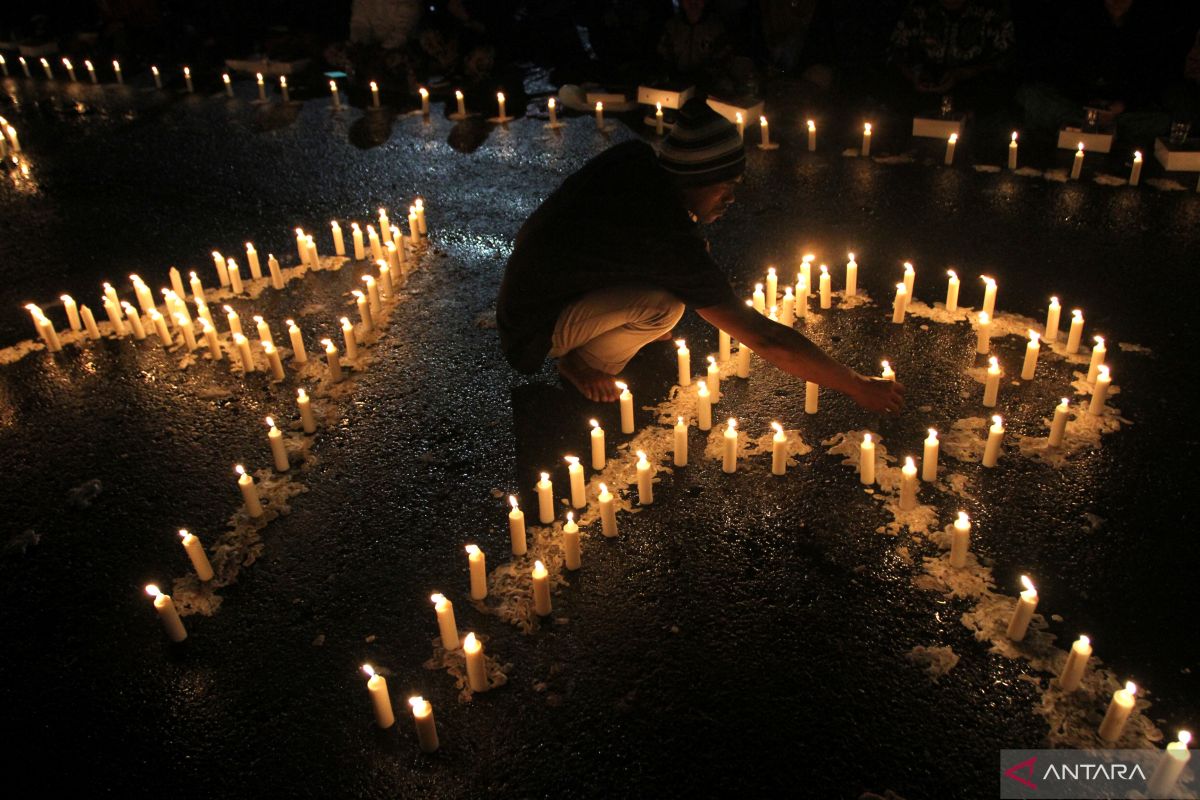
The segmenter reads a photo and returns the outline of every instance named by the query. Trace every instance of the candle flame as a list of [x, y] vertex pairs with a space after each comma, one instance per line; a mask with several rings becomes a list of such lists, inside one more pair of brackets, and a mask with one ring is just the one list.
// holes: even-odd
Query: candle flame
[[958, 133], [951, 133], [948, 138], [948, 143], [953, 144], [957, 142], [958, 138]]
[[600, 429], [600, 425], [596, 419], [589, 419], [589, 423], [592, 428], [597, 430]]
[[1135, 683], [1131, 681], [1127, 681], [1124, 690], [1127, 694], [1131, 695], [1136, 695], [1137, 687]]
[[1106, 379], [1110, 379], [1110, 370], [1108, 366], [1102, 364], [1097, 368], [1100, 374], [1100, 378]]
[[62, 60], [62, 62], [67, 69], [70, 70], [72, 69], [72, 64], [69, 59], [64, 57]]
[[457, 100], [461, 100], [464, 96], [462, 91], [460, 90], [456, 90], [455, 92], [455, 96]]
[[341, 317], [340, 320], [342, 327], [345, 328], [352, 327], [348, 317]]
[[711, 355], [706, 358], [710, 366], [715, 367], [717, 366], [716, 357]]
[[536, 560], [532, 571], [532, 576], [535, 578], [541, 578], [547, 576], [547, 571], [543, 562], [539, 560]]
[[353, 231], [359, 231], [360, 227], [358, 223], [356, 222], [352, 222], [351, 227]]
[[540, 476], [542, 482], [549, 482], [549, 474], [546, 472], [542, 472], [541, 471]]
[[744, 123], [744, 119], [743, 115], [740, 111], [735, 113], [735, 119], [736, 123], [740, 125]]
[[190, 77], [190, 67], [184, 66], [183, 70], [185, 77]]
[[298, 388], [297, 393], [298, 400], [301, 401], [307, 400], [308, 398], [307, 394], [304, 388]]
[[823, 264], [820, 265], [820, 270], [823, 276], [828, 274], [828, 269], [827, 265]]
[[782, 435], [784, 432], [782, 425], [776, 421], [771, 422], [771, 426], [777, 433]]
[[662, 103], [660, 102], [656, 102], [656, 112], [657, 114], [661, 114], [662, 110]]
[[579, 463], [580, 459], [574, 456], [565, 456], [564, 459], [569, 465], [575, 465]]
[[424, 87], [420, 87], [418, 91], [420, 96], [423, 98], [430, 96], [428, 90]]
[[263, 323], [264, 319], [262, 316], [258, 315], [254, 315], [252, 318], [255, 323], [259, 324]]
[[807, 128], [810, 132], [814, 132], [816, 128], [814, 120], [810, 119], [806, 121]]
[[1100, 335], [1095, 335], [1094, 339], [1097, 348], [1103, 347], [1105, 343], [1104, 337]]
[[644, 451], [639, 450], [635, 452], [638, 457], [639, 466], [642, 463], [647, 461], [647, 457]]
[[1192, 737], [1190, 732], [1186, 730], [1179, 731], [1177, 740], [1185, 749], [1190, 742]]
[[1028, 330], [1028, 335], [1031, 341], [1031, 343], [1036, 344], [1038, 343], [1040, 338], [1040, 334], [1033, 329]]
[[995, 285], [995, 280], [991, 277], [984, 275], [979, 276], [989, 287]]
[[256, 72], [256, 77], [257, 83], [262, 84], [264, 83], [264, 78], [263, 73], [259, 72], [257, 74]]
[[569, 523], [573, 523], [574, 521], [574, 517], [573, 512], [569, 511], [567, 513], [567, 522]]
[[978, 323], [982, 326], [990, 324], [990, 318], [987, 312], [983, 312], [981, 311], [978, 316]]
[[907, 293], [907, 288], [903, 282], [896, 283], [897, 293]]
[[882, 367], [885, 372], [891, 369], [890, 364], [888, 360], [882, 360], [881, 363]]
[[680, 350], [686, 349], [686, 343], [684, 339], [675, 340], [675, 343]]
[[145, 585], [145, 592], [149, 595], [156, 598], [162, 595], [162, 593], [157, 585], [151, 584]]
[[616, 387], [622, 390], [622, 392], [627, 391], [628, 387], [626, 383], [619, 381], [614, 381]]
[[335, 80], [330, 80], [329, 85], [331, 92], [337, 92], [337, 84]]
[[374, 677], [376, 673], [373, 667], [369, 664], [362, 664], [361, 669], [364, 673], [370, 677]]
[[681, 415], [677, 417], [677, 425], [684, 425], [684, 417]]
[[1134, 161], [1139, 162], [1143, 160], [1142, 151], [1134, 151]]
[[1082, 313], [1081, 309], [1073, 309], [1072, 312], [1073, 319], [1081, 321], [1083, 320]]
[[235, 465], [235, 471], [240, 477], [246, 475], [244, 467], [240, 464]]
[[469, 544], [465, 546], [465, 550], [469, 556], [473, 556], [481, 552], [479, 547], [474, 544]]
[[595, 105], [595, 110], [600, 113], [603, 109], [603, 104], [601, 101], [597, 101]]
[[761, 283], [756, 283], [754, 286], [754, 294], [762, 294], [765, 286]]
[[964, 526], [969, 526], [970, 522], [967, 512], [959, 510], [958, 515], [957, 522]]
[[848, 258], [849, 262], [854, 262], [855, 260], [855, 253], [853, 252], [849, 252], [848, 254]]
[[1086, 635], [1080, 635], [1078, 641], [1080, 642], [1085, 646], [1090, 645], [1090, 638]]
[[267, 416], [265, 419], [267, 425], [273, 428], [275, 427], [275, 423], [272, 416]]
[[872, 123], [864, 123], [864, 133], [868, 135], [872, 132]]
[[998, 358], [994, 356], [989, 358], [989, 370], [999, 370]]
[[731, 417], [728, 421], [727, 426], [727, 431], [732, 431], [736, 428], [737, 424], [736, 419]]
[[1050, 304], [1052, 307], [1055, 306], [1059, 305], [1059, 300], [1057, 296], [1051, 296], [1050, 300]]
[[608, 494], [608, 489], [605, 483], [600, 483], [599, 486], [601, 496]]
[[437, 605], [440, 605], [446, 602], [446, 599], [444, 595], [440, 593], [433, 593], [430, 597], [431, 602]]
[[709, 391], [706, 380], [698, 380], [698, 395], [703, 396], [709, 395]]
[[1018, 135], [1017, 131], [1013, 131], [1011, 135], [1011, 141], [1015, 143], [1018, 139]]
[[929, 438], [936, 440], [938, 436], [936, 429], [930, 428], [928, 431]]
[[1034, 585], [1030, 578], [1026, 575], [1021, 575], [1020, 578], [1021, 583], [1025, 588], [1026, 591], [1037, 593]]
[[556, 102], [555, 98], [550, 98], [548, 101], [548, 108], [551, 109], [555, 109], [556, 107]]
[[913, 457], [907, 456], [905, 459], [905, 470], [911, 470], [915, 471], [915, 463]]
[[503, 92], [498, 92], [497, 94], [497, 98], [499, 102], [504, 102], [505, 100], [505, 96]]
[[159, 75], [159, 71], [156, 65], [151, 65], [151, 70], [153, 75], [157, 76]]
[[910, 262], [907, 261], [903, 263], [905, 273], [914, 272], [914, 265]]
[[1084, 144], [1081, 140], [1078, 144], [1078, 153], [1082, 153], [1084, 150]]
[[321, 343], [324, 344], [327, 350], [332, 350], [336, 351], [336, 347], [331, 339], [325, 338], [320, 340]]
[[1069, 399], [1064, 397], [1065, 398], [1061, 398], [1060, 405], [1064, 407], [1070, 406], [1069, 405]]
[[872, 441], [872, 435], [869, 433], [865, 433], [863, 439], [863, 444], [870, 444]]
[[802, 262], [810, 262], [816, 259], [814, 254], [804, 254], [802, 257]]
[[1002, 417], [999, 415], [995, 415], [992, 417], [993, 425], [998, 427], [1002, 427], [1003, 423]]
[[371, 81], [369, 84], [370, 88], [372, 92], [377, 92], [378, 90], [378, 86], [376, 81]]
[[430, 704], [421, 696], [414, 696], [409, 698], [408, 702], [415, 713], [419, 713], [425, 710]]
[[948, 269], [947, 274], [950, 278], [955, 279], [958, 277], [956, 271], [952, 269]]
[[791, 286], [785, 286], [784, 291], [784, 295], [785, 299], [793, 298], [793, 292]]
[[511, 506], [514, 510], [518, 510], [518, 503], [517, 498], [513, 495], [509, 495], [509, 502]]
[[463, 643], [463, 649], [472, 652], [479, 650], [480, 646], [474, 633], [470, 631], [465, 637]]
[[768, 125], [767, 118], [764, 116], [760, 116], [760, 126], [763, 127], [767, 127]]

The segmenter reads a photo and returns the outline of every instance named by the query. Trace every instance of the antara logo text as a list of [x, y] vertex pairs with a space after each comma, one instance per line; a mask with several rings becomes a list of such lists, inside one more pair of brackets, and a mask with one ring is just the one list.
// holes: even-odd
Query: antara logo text
[[[1139, 764], [1112, 763], [1080, 763], [1076, 764], [1050, 764], [1042, 773], [1041, 780], [1099, 780], [1120, 781], [1147, 780], [1146, 775]], [[1037, 790], [1037, 785], [1034, 781], [1036, 775], [1035, 768], [1037, 757], [1035, 756], [1012, 766], [1005, 770], [1005, 776], [1033, 790]]]

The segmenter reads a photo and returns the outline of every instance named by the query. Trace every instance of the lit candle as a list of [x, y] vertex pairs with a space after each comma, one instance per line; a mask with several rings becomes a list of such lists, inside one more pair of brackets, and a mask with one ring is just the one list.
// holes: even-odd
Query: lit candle
[[418, 741], [419, 749], [426, 754], [434, 752], [440, 747], [432, 707], [430, 703], [421, 696], [415, 696], [408, 699], [414, 720]]
[[486, 556], [477, 545], [469, 544], [464, 547], [468, 556], [469, 568], [470, 593], [471, 599], [480, 600], [485, 599], [488, 593], [486, 563]]
[[1083, 313], [1079, 308], [1072, 311], [1072, 318], [1065, 350], [1069, 354], [1074, 354], [1078, 352], [1081, 342], [1084, 323]]
[[865, 157], [870, 155], [871, 140], [872, 134], [872, 125], [869, 123], [865, 123], [864, 126], [861, 155]]
[[1011, 140], [1008, 149], [1008, 169], [1013, 170], [1017, 169], [1018, 151], [1018, 143], [1017, 145], [1018, 133], [1014, 130], [1011, 135]]
[[990, 277], [985, 275], [981, 277], [985, 284], [985, 292], [981, 310], [987, 313], [991, 317], [995, 317], [995, 303], [997, 287], [996, 281]]
[[27, 61], [23, 56], [19, 56], [18, 60], [23, 70], [25, 77], [30, 78], [31, 76]]
[[464, 639], [462, 645], [465, 657], [468, 685], [472, 692], [486, 692], [489, 687], [482, 644], [478, 640], [473, 632], [469, 632]]
[[953, 163], [958, 137], [958, 133], [951, 133], [948, 138], [944, 161], [944, 165], [950, 165]]
[[[93, 63], [89, 60], [85, 60], [85, 67], [89, 75], [89, 79], [93, 85], [98, 85], [98, 77]], [[5, 68], [5, 73], [7, 76], [7, 71]], [[1, 56], [0, 60], [2, 60]]]
[[509, 501], [511, 509], [508, 515], [508, 522], [510, 534], [511, 548], [513, 555], [521, 556], [527, 552], [527, 541], [524, 515], [519, 506], [515, 496], [509, 495]]
[[505, 100], [505, 96], [503, 92], [497, 92], [497, 100], [499, 112], [497, 119], [500, 121], [507, 121], [511, 118], [506, 115]]
[[1177, 740], [1168, 744], [1163, 755], [1150, 780], [1147, 791], [1148, 797], [1167, 797], [1174, 796], [1177, 782], [1184, 768], [1190, 759], [1190, 752], [1188, 748], [1192, 735], [1186, 730], [1180, 730]]
[[1075, 155], [1070, 175], [1071, 180], [1077, 180], [1080, 176], [1084, 158], [1084, 142], [1079, 142], [1077, 151]]
[[906, 457], [901, 477], [899, 503], [901, 510], [907, 511], [915, 509], [917, 505], [917, 493], [918, 489], [917, 470], [913, 457]]
[[760, 116], [760, 128], [761, 140], [759, 145], [760, 149], [772, 149], [776, 146], [770, 142], [769, 126], [768, 119], [764, 116]]
[[1043, 337], [1047, 342], [1052, 343], [1056, 341], [1058, 336], [1061, 308], [1057, 296], [1052, 296], [1048, 307], [1047, 320], [1044, 331]]
[[776, 421], [771, 423], [771, 427], [776, 431], [772, 439], [772, 475], [781, 476], [786, 473], [787, 459], [787, 438], [781, 424]]
[[342, 317], [340, 321], [344, 344], [346, 349], [346, 358], [352, 361], [357, 359], [358, 355], [358, 350], [357, 343], [353, 326], [348, 318]]
[[363, 335], [368, 334], [374, 330], [373, 317], [368, 298], [364, 293], [358, 290], [353, 290], [351, 293], [355, 300], [361, 320]]
[[896, 378], [895, 373], [888, 360], [882, 360], [881, 363], [882, 368], [881, 371], [881, 376], [882, 380], [895, 381]]
[[847, 297], [852, 297], [856, 296], [857, 290], [857, 278], [858, 266], [856, 262], [854, 252], [848, 253], [848, 261], [846, 265], [846, 280], [845, 293]]
[[155, 65], [151, 65], [151, 70], [156, 89], [163, 89], [162, 85], [161, 76], [158, 67]]
[[984, 407], [995, 407], [998, 397], [999, 385], [1001, 373], [997, 357], [993, 356], [989, 360], [989, 366], [986, 375], [984, 394], [982, 403]]
[[1086, 381], [1093, 384], [1096, 380], [1099, 368], [1104, 362], [1107, 350], [1106, 351], [1105, 339], [1098, 335], [1093, 338], [1095, 343], [1092, 351]]
[[573, 512], [568, 512], [566, 521], [563, 527], [563, 540], [564, 560], [566, 568], [573, 571], [579, 569], [581, 565], [581, 557], [580, 534], [578, 525], [574, 520]]
[[4, 56], [0, 54], [0, 73], [2, 73], [3, 77], [9, 77], [9, 71], [7, 66], [7, 62]]
[[440, 593], [433, 593], [430, 599], [434, 603], [436, 615], [443, 647], [449, 651], [457, 650], [460, 644], [453, 606], [452, 602]]
[[908, 300], [908, 291], [904, 283], [896, 283], [896, 291], [893, 310], [892, 322], [896, 324], [900, 324], [904, 322]]
[[290, 342], [293, 352], [293, 361], [298, 364], [303, 364], [307, 363], [307, 354], [301, 331], [292, 319], [287, 319], [284, 323], [288, 326]]
[[601, 483], [599, 487], [600, 491], [598, 497], [602, 530], [604, 536], [610, 538], [617, 536], [618, 532], [615, 510], [614, 497], [609, 491], [605, 483]]
[[541, 472], [539, 480], [535, 486], [535, 493], [538, 499], [539, 513], [539, 521], [543, 524], [551, 524], [555, 519], [553, 487], [547, 472]]
[[723, 435], [723, 454], [722, 471], [728, 474], [735, 473], [737, 465], [738, 433], [736, 429], [736, 420], [731, 417], [728, 421], [727, 427]]
[[1069, 418], [1069, 398], [1062, 398], [1059, 404], [1056, 406], [1052, 420], [1048, 440], [1049, 446], [1056, 447], [1061, 446]]
[[690, 352], [687, 347], [685, 340], [681, 339], [675, 341], [677, 348], [678, 385], [683, 386], [691, 385], [690, 364]]
[[819, 287], [820, 297], [820, 308], [824, 310], [831, 308], [831, 279], [828, 271], [828, 267], [824, 264], [820, 264], [820, 271]]
[[244, 469], [240, 464], [235, 466], [235, 471], [238, 476], [238, 484], [242, 494], [248, 516], [255, 518], [259, 517], [264, 513], [256, 486], [252, 477]]
[[248, 340], [243, 334], [234, 334], [232, 338], [236, 347], [243, 365], [243, 369], [247, 373], [256, 371], [256, 366]]
[[194, 328], [190, 320], [181, 314], [175, 314], [176, 326], [181, 330], [186, 348], [189, 353], [197, 348], [197, 344], [194, 333]]
[[640, 505], [646, 506], [652, 504], [654, 500], [653, 491], [653, 469], [644, 451], [636, 451], [638, 459], [636, 465], [636, 473]]
[[48, 60], [42, 56], [39, 60], [47, 79], [52, 80], [54, 79], [54, 76]]
[[791, 286], [785, 286], [780, 308], [779, 323], [787, 327], [793, 327], [795, 323], [795, 300]]
[[339, 88], [336, 80], [329, 80], [329, 86], [332, 102], [332, 111], [341, 111], [342, 107]]
[[127, 332], [119, 306], [108, 298], [104, 298], [103, 303], [110, 323], [114, 329], [114, 333], [117, 337], [121, 337], [125, 336]]
[[807, 122], [807, 144], [809, 152], [815, 152], [816, 146], [816, 130], [815, 121], [810, 118]]
[[980, 311], [978, 315], [976, 328], [977, 332], [977, 342], [976, 353], [982, 355], [987, 355], [990, 351], [990, 343], [991, 321], [987, 312]]
[[865, 433], [860, 446], [859, 471], [860, 475], [860, 482], [865, 485], [872, 485], [875, 481], [875, 446], [871, 434]]
[[162, 593], [156, 585], [150, 584], [145, 587], [146, 593], [154, 598], [153, 603], [169, 639], [174, 642], [182, 642], [187, 636], [187, 632], [177, 611], [170, 595]]
[[267, 100], [265, 89], [265, 83], [263, 74], [261, 72], [256, 74], [256, 78], [259, 102], [265, 103]]
[[286, 472], [289, 468], [289, 464], [288, 457], [282, 435], [276, 426], [272, 417], [268, 416], [265, 421], [269, 428], [268, 439], [274, 462], [275, 469], [280, 472]]
[[426, 118], [430, 116], [430, 94], [426, 87], [419, 87], [418, 93], [421, 99], [421, 115]]
[[231, 77], [228, 72], [222, 74], [222, 80], [226, 96], [230, 98], [234, 98], [234, 93], [232, 88]]
[[258, 253], [251, 242], [246, 242], [246, 255], [251, 277], [254, 279], [262, 279], [262, 274]]
[[244, 287], [239, 268], [234, 259], [228, 258], [226, 261], [226, 267], [231, 291], [236, 294], [240, 294], [244, 292]]
[[408, 217], [410, 236], [410, 244], [414, 249], [417, 247], [419, 235], [419, 222], [415, 206], [410, 206]]
[[256, 315], [253, 318], [256, 324], [257, 332], [261, 342], [265, 344], [269, 343], [273, 344], [273, 337], [269, 325], [262, 316]]
[[710, 355], [707, 359], [708, 363], [706, 374], [706, 384], [710, 391], [719, 399], [720, 394], [720, 371], [715, 357]]
[[966, 511], [959, 511], [958, 516], [953, 526], [951, 537], [950, 564], [955, 568], [963, 568], [966, 564], [966, 558], [969, 551], [971, 524]]
[[739, 137], [740, 138], [744, 138], [744, 118], [742, 112], [735, 112], [735, 123]]
[[381, 236], [385, 242], [392, 242], [391, 224], [386, 209], [381, 207], [379, 210], [378, 218]]
[[463, 118], [466, 116], [465, 104], [463, 92], [460, 90], [456, 90], [455, 95], [457, 106], [457, 118]]
[[181, 543], [191, 562], [199, 580], [203, 582], [211, 580], [214, 574], [211, 564], [198, 537], [190, 533], [185, 529], [180, 529], [179, 534], [181, 538]]
[[190, 67], [185, 66], [183, 69], [183, 73], [185, 80], [186, 91], [193, 94], [194, 90], [190, 69]]
[[549, 117], [549, 127], [554, 128], [561, 126], [557, 118], [556, 100], [552, 97], [547, 101], [547, 106]]
[[732, 356], [732, 342], [730, 334], [723, 330], [718, 329], [719, 339], [719, 357], [720, 361], [725, 362], [729, 361]]
[[697, 410], [698, 428], [702, 431], [707, 431], [711, 429], [712, 419], [712, 404], [711, 395], [707, 385], [707, 381], [701, 380], [698, 385], [697, 398]]
[[320, 341], [325, 347], [325, 351], [328, 368], [328, 375], [331, 382], [340, 382], [343, 378], [343, 372], [340, 363], [339, 352], [335, 345], [331, 339], [326, 338]]
[[72, 330], [77, 332], [82, 330], [82, 323], [79, 314], [77, 303], [70, 295], [64, 294], [61, 297], [69, 324]]
[[1040, 351], [1039, 335], [1035, 330], [1028, 330], [1029, 341], [1027, 345], [1021, 373], [1020, 376], [1022, 380], [1028, 381], [1033, 379], [1035, 374], [1038, 359]]
[[603, 430], [596, 419], [590, 419], [589, 423], [592, 429], [590, 433], [591, 451], [591, 461], [593, 469], [599, 471], [604, 469], [606, 463], [605, 440], [605, 434]]
[[992, 417], [993, 423], [990, 427], [982, 460], [982, 466], [991, 468], [995, 466], [1001, 451], [1001, 447], [1005, 430], [1002, 419], [998, 414]]
[[586, 496], [583, 467], [579, 464], [579, 457], [566, 456], [565, 460], [568, 465], [568, 471], [572, 508], [583, 508], [586, 504]]
[[304, 388], [298, 388], [297, 393], [297, 405], [302, 425], [302, 429], [305, 434], [311, 434], [315, 432], [316, 428], [316, 422], [312, 407], [311, 400]]
[[767, 307], [772, 307], [777, 305], [778, 295], [778, 277], [776, 269], [773, 266], [768, 268], [765, 287], [765, 299]]
[[753, 291], [751, 300], [753, 309], [761, 314], [766, 314], [766, 308], [764, 286], [762, 283], [756, 283]]
[[655, 122], [656, 130], [656, 135], [660, 137], [664, 135], [664, 118], [661, 101], [656, 104]]
[[219, 281], [222, 287], [228, 287], [230, 282], [226, 265], [225, 260], [221, 253], [217, 251], [213, 251], [211, 255], [213, 260], [214, 266], [218, 275]]
[[75, 83], [77, 80], [73, 65], [69, 59], [64, 57], [62, 60], [64, 66], [68, 73], [70, 82]]
[[1107, 365], [1100, 365], [1098, 369], [1098, 374], [1093, 388], [1093, 392], [1088, 409], [1088, 413], [1092, 415], [1100, 415], [1103, 411], [1106, 398], [1108, 394], [1111, 381], [1110, 372]]
[[687, 466], [688, 460], [688, 428], [683, 416], [678, 416], [677, 421], [673, 433], [673, 462], [675, 466], [680, 467]]
[[1129, 181], [1129, 186], [1136, 186], [1140, 183], [1140, 178], [1143, 162], [1143, 157], [1141, 151], [1135, 151], [1132, 164]]
[[367, 686], [371, 697], [377, 723], [379, 727], [385, 729], [390, 727], [394, 722], [394, 716], [386, 680], [382, 675], [377, 674], [370, 664], [362, 664], [362, 670], [368, 677]]
[[615, 385], [621, 390], [619, 397], [621, 424], [622, 433], [631, 434], [634, 432], [634, 420], [633, 397], [627, 385], [623, 382], [619, 381], [615, 381]]
[[[173, 339], [168, 329], [164, 318], [156, 309], [152, 309], [149, 315], [150, 320], [161, 343], [164, 347], [170, 347], [173, 343]], [[80, 309], [85, 327], [91, 336], [96, 339], [100, 338], [99, 331], [95, 330], [95, 322], [90, 310], [85, 305]]]
[[907, 294], [907, 298], [911, 299], [914, 293], [915, 277], [915, 268], [911, 262], [904, 262], [903, 280]]
[[338, 256], [345, 256], [346, 252], [342, 230], [338, 222], [335, 220], [331, 222], [331, 230], [334, 243], [335, 253]]
[[113, 60], [112, 65], [113, 65], [116, 82], [120, 85], [123, 85], [123, 76], [121, 67], [118, 60]]
[[595, 105], [595, 114], [596, 126], [598, 130], [603, 131], [604, 129], [603, 104], [601, 101], [597, 101]]
[[137, 309], [128, 302], [122, 301], [121, 306], [132, 329], [135, 339], [140, 341], [146, 339], [146, 330]]
[[380, 102], [380, 98], [378, 85], [376, 81], [371, 81], [369, 84], [372, 100], [372, 108], [377, 109], [381, 108]]
[[1114, 692], [1111, 702], [1099, 728], [1099, 734], [1102, 739], [1110, 743], [1115, 742], [1120, 738], [1125, 725], [1135, 706], [1136, 684], [1130, 681], [1125, 684], [1124, 688]]
[[367, 225], [368, 242], [372, 255], [372, 260], [378, 260], [383, 258], [383, 253], [380, 238], [372, 225]]
[[936, 429], [929, 428], [928, 435], [924, 442], [922, 465], [922, 480], [931, 483], [937, 480], [940, 445]]
[[1022, 575], [1020, 579], [1024, 589], [1021, 593], [1012, 617], [1007, 628], [1007, 637], [1014, 641], [1020, 641], [1024, 639], [1030, 622], [1038, 603], [1038, 595], [1034, 585], [1027, 575]]
[[536, 560], [531, 572], [534, 607], [535, 613], [541, 616], [549, 615], [552, 610], [548, 573], [542, 561]]
[[353, 242], [354, 260], [365, 260], [365, 252], [363, 240], [363, 234], [357, 222], [351, 224], [352, 230], [352, 238]]
[[1074, 643], [1068, 655], [1058, 681], [1059, 687], [1064, 691], [1070, 692], [1076, 690], [1080, 685], [1093, 649], [1088, 636], [1082, 634]]

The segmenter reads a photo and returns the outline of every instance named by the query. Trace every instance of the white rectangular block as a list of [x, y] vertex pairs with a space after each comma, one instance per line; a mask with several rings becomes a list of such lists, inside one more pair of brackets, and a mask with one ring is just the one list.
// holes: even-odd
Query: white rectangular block
[[723, 116], [731, 122], [736, 122], [736, 113], [741, 112], [747, 128], [752, 122], [757, 123], [759, 117], [763, 115], [764, 109], [764, 101], [753, 98], [741, 98], [734, 100], [720, 100], [711, 96], [706, 102], [712, 109]]
[[1083, 142], [1086, 152], [1110, 153], [1114, 137], [1112, 133], [1100, 132], [1085, 132], [1080, 129], [1068, 127], [1060, 130], [1057, 147], [1060, 149], [1077, 150], [1079, 142]]
[[671, 88], [646, 86], [638, 86], [638, 102], [643, 105], [654, 106], [660, 103], [664, 109], [678, 109], [695, 94], [695, 87], [693, 86]]
[[946, 140], [952, 134], [962, 135], [963, 120], [961, 116], [956, 115], [946, 118], [937, 118], [915, 117], [913, 121], [912, 133], [913, 137], [925, 137]]
[[1180, 144], [1172, 144], [1160, 137], [1155, 140], [1155, 156], [1166, 171], [1200, 171], [1200, 139], [1190, 139]]

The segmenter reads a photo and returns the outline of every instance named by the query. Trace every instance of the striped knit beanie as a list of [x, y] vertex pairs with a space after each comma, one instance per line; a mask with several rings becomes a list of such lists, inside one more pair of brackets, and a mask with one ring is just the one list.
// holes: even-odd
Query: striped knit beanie
[[676, 124], [664, 141], [658, 153], [659, 163], [683, 186], [704, 186], [735, 179], [743, 174], [745, 166], [744, 146], [735, 125], [712, 109], [703, 98], [692, 98], [680, 109]]

